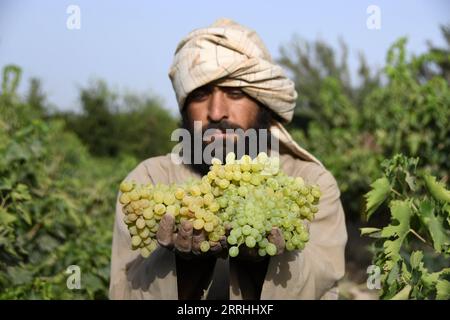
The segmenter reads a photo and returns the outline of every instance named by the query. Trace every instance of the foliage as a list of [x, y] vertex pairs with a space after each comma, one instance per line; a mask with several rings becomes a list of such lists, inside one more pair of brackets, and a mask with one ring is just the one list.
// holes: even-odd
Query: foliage
[[103, 81], [96, 81], [87, 88], [81, 89], [80, 100], [82, 107], [82, 113], [58, 113], [54, 115], [65, 119], [69, 130], [75, 132], [93, 155], [105, 157], [114, 157], [120, 154], [127, 154], [143, 159], [153, 156], [164, 154], [170, 151], [174, 145], [170, 140], [171, 133], [177, 126], [177, 121], [161, 104], [157, 99], [129, 93], [122, 97], [111, 91]]
[[[390, 224], [382, 228], [361, 228], [362, 234], [368, 234], [378, 239], [375, 243], [375, 250], [374, 263], [382, 270], [381, 279], [382, 288], [380, 297], [384, 299], [450, 299], [450, 191], [446, 189], [443, 183], [436, 181], [435, 177], [417, 168], [418, 158], [408, 158], [402, 155], [396, 155], [390, 160], [383, 161], [384, 175], [372, 184], [372, 190], [366, 195], [367, 201], [367, 213], [368, 217], [383, 203], [387, 203], [390, 209], [391, 220]], [[441, 270], [429, 270], [440, 266]]]
[[[324, 162], [336, 177], [342, 192], [342, 198], [347, 214], [354, 219], [358, 219], [363, 211], [364, 205], [362, 195], [367, 192], [371, 182], [380, 175], [380, 165], [383, 160], [399, 153], [421, 158], [424, 165], [434, 173], [447, 179], [450, 168], [448, 157], [450, 153], [450, 90], [447, 76], [450, 58], [450, 50], [433, 48], [428, 52], [416, 57], [407, 57], [406, 48], [406, 39], [400, 39], [389, 49], [385, 66], [380, 75], [366, 71], [362, 72], [362, 79], [360, 87], [351, 86], [347, 76], [348, 72], [345, 62], [337, 63], [334, 52], [322, 44], [316, 46], [317, 55], [320, 59], [315, 65], [311, 63], [307, 49], [295, 45], [292, 51], [296, 60], [285, 55], [281, 62], [292, 71], [298, 87], [300, 111], [296, 114], [301, 120], [294, 124], [292, 132], [294, 139]], [[362, 61], [360, 70], [366, 70], [365, 65]], [[384, 79], [381, 84], [379, 78]]]
[[[109, 265], [113, 217], [116, 192], [111, 186], [117, 185], [134, 164], [133, 158], [125, 158], [118, 161], [93, 159], [75, 135], [66, 131], [62, 122], [57, 120], [45, 121], [40, 117], [41, 112], [28, 103], [21, 102], [15, 93], [20, 77], [20, 68], [10, 66], [5, 68], [2, 94], [0, 98], [0, 298], [15, 299], [57, 299], [80, 298], [106, 298], [109, 279]], [[71, 265], [78, 265], [81, 269], [81, 290], [69, 290], [66, 286], [66, 268]]]

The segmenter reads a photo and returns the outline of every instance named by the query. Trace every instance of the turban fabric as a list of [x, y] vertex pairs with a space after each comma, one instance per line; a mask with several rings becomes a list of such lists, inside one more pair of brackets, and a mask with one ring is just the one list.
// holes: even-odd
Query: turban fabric
[[[177, 46], [173, 63], [170, 69], [169, 73], [180, 110], [184, 107], [187, 96], [194, 90], [211, 82], [216, 82], [218, 86], [238, 87], [244, 92], [270, 109], [280, 117], [285, 123], [292, 120], [297, 97], [294, 83], [285, 74], [282, 68], [274, 62], [264, 44], [256, 32], [228, 19], [219, 19], [209, 27], [193, 30]], [[295, 143], [282, 124], [276, 121], [271, 129], [278, 129], [275, 134], [280, 141], [292, 154], [301, 158], [321, 164], [317, 159]]]

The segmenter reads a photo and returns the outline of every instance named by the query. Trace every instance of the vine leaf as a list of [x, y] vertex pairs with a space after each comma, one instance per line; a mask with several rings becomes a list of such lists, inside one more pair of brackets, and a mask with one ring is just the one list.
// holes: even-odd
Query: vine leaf
[[400, 258], [399, 252], [402, 244], [410, 229], [410, 220], [412, 213], [410, 205], [407, 201], [395, 200], [390, 203], [391, 210], [392, 220], [399, 223], [395, 225], [391, 224], [382, 229], [381, 234], [382, 238], [393, 238], [393, 240], [386, 240], [384, 244], [385, 252], [388, 259], [386, 262], [386, 264], [389, 270], [393, 267], [393, 264], [397, 262]]
[[430, 175], [426, 175], [423, 177], [428, 190], [431, 194], [436, 200], [448, 203], [450, 203], [450, 190], [447, 190], [444, 184], [444, 183], [436, 181], [436, 177]]
[[387, 178], [383, 177], [378, 179], [371, 184], [372, 190], [366, 194], [367, 205], [366, 206], [367, 218], [368, 220], [375, 210], [385, 201], [387, 197], [390, 192], [391, 187], [389, 182]]
[[420, 203], [420, 214], [417, 214], [421, 220], [423, 224], [427, 229], [433, 241], [433, 246], [437, 252], [441, 252], [447, 250], [450, 246], [450, 237], [448, 233], [444, 227], [444, 221], [443, 217], [435, 215], [435, 210], [434, 206], [432, 202], [427, 200]]
[[361, 236], [366, 235], [373, 238], [380, 238], [381, 229], [380, 228], [366, 227], [364, 228], [360, 228]]
[[436, 287], [436, 299], [443, 300], [450, 300], [450, 282], [445, 280], [441, 280], [437, 282]]

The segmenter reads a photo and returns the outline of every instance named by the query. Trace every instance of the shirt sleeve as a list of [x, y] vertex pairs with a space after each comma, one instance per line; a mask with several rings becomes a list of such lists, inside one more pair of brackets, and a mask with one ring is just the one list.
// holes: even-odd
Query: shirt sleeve
[[310, 239], [303, 251], [296, 251], [286, 252], [279, 256], [271, 257], [263, 288], [261, 299], [324, 299], [337, 298], [336, 283], [343, 277], [345, 270], [345, 247], [347, 240], [344, 211], [340, 199], [340, 192], [336, 181], [330, 172], [324, 169], [310, 170], [306, 180], [310, 183], [318, 184], [322, 192], [322, 196], [319, 202], [319, 210], [315, 218], [310, 224]]
[[[119, 191], [116, 203], [115, 218], [113, 233], [110, 280], [109, 295], [109, 299], [129, 299], [131, 291], [130, 285], [127, 279], [127, 264], [135, 260], [139, 254], [139, 252], [131, 250], [131, 239], [126, 225], [123, 220], [124, 216], [121, 203], [119, 201], [120, 192]], [[152, 182], [145, 166], [141, 163], [127, 176], [125, 180], [133, 180], [139, 183], [146, 184]]]

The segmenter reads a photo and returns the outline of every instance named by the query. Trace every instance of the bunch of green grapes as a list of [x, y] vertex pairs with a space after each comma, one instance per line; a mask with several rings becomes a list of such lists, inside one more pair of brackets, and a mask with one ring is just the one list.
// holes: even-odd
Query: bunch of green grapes
[[158, 224], [164, 214], [170, 214], [175, 217], [176, 227], [178, 229], [183, 220], [187, 220], [191, 221], [195, 230], [204, 230], [207, 241], [201, 244], [202, 251], [209, 251], [209, 241], [218, 241], [225, 234], [225, 230], [219, 218], [216, 214], [220, 207], [215, 197], [212, 193], [211, 185], [204, 179], [202, 180], [189, 182], [182, 185], [140, 185], [130, 181], [124, 181], [120, 186], [121, 193], [119, 200], [123, 206], [122, 209], [125, 215], [124, 221], [127, 225], [131, 236], [132, 248], [136, 250], [140, 248], [140, 252], [143, 257], [147, 257], [157, 248], [156, 233], [158, 229]]
[[261, 153], [254, 159], [244, 155], [240, 160], [236, 160], [234, 153], [229, 153], [223, 166], [218, 160], [214, 160], [207, 178], [214, 190], [221, 208], [218, 215], [223, 222], [231, 227], [227, 240], [230, 245], [229, 254], [232, 258], [239, 254], [239, 246], [244, 245], [250, 248], [257, 248], [260, 256], [268, 255], [272, 256], [276, 254], [276, 246], [267, 239], [273, 227], [277, 227], [282, 231], [287, 250], [303, 249], [309, 238], [309, 234], [304, 222], [306, 220], [312, 221], [318, 209], [317, 205], [321, 195], [318, 186], [307, 185], [301, 177], [292, 178], [286, 175], [280, 170], [278, 158], [269, 158], [265, 153]]
[[318, 210], [317, 205], [321, 194], [318, 187], [307, 185], [302, 178], [287, 177], [280, 169], [279, 157], [269, 157], [263, 152], [253, 159], [246, 155], [237, 161], [235, 153], [229, 153], [223, 165], [219, 159], [213, 159], [209, 172], [199, 180], [192, 181], [179, 185], [141, 185], [131, 182], [123, 182], [120, 187], [122, 193], [119, 199], [123, 206], [124, 220], [128, 227], [132, 240], [133, 249], [140, 249], [142, 256], [147, 257], [157, 247], [156, 236], [159, 221], [165, 213], [175, 216], [176, 228], [185, 220], [191, 221], [195, 230], [204, 230], [207, 239], [200, 246], [202, 252], [207, 252], [212, 242], [216, 242], [229, 231], [227, 240], [230, 245], [229, 254], [232, 257], [238, 256], [240, 245], [258, 249], [259, 255], [276, 255], [276, 246], [268, 240], [272, 228], [277, 227], [282, 231], [287, 250], [303, 249], [310, 236], [303, 221], [311, 221]]

